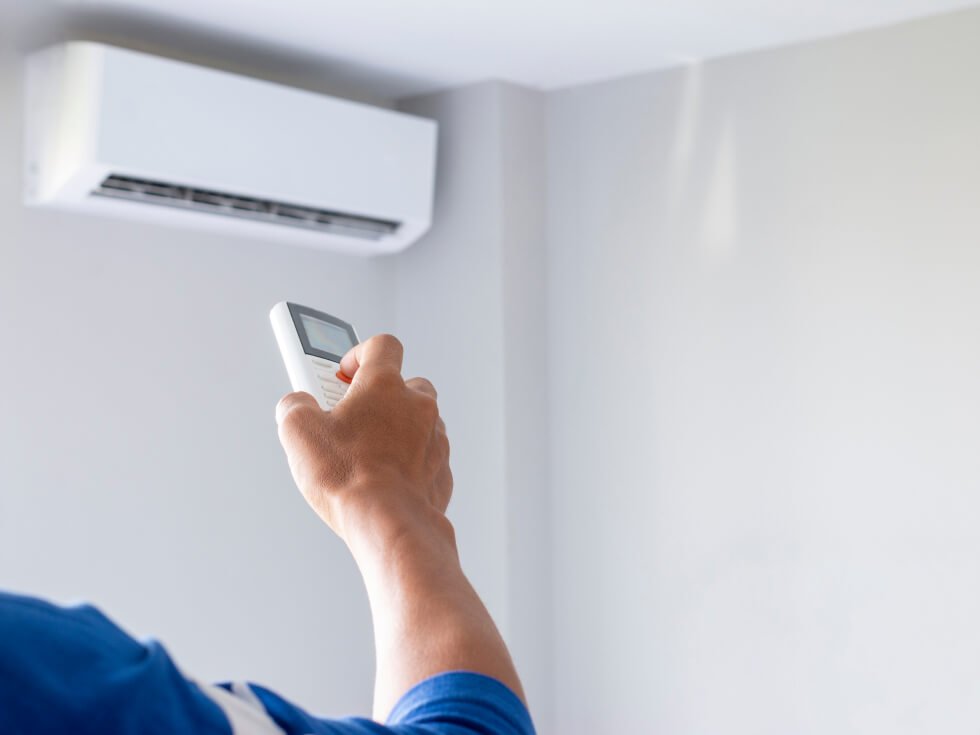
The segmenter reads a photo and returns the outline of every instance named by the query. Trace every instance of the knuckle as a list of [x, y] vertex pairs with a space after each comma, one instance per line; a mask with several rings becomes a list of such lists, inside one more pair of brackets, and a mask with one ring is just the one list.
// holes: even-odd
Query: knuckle
[[401, 341], [393, 335], [388, 333], [383, 333], [377, 335], [372, 338], [380, 347], [386, 350], [396, 350], [401, 351], [403, 348]]
[[435, 398], [429, 395], [421, 394], [419, 400], [419, 414], [426, 422], [435, 425], [439, 418], [439, 411], [438, 404]]
[[301, 399], [296, 399], [292, 396], [288, 396], [280, 402], [279, 414], [280, 418], [279, 423], [280, 431], [286, 436], [292, 436], [303, 433], [307, 430], [312, 419], [312, 409], [306, 401]]
[[295, 405], [296, 395], [291, 393], [284, 396], [280, 399], [276, 407], [276, 416], [279, 417], [280, 421], [288, 414], [291, 409], [291, 407]]
[[299, 406], [308, 405], [313, 398], [310, 394], [302, 392], [294, 392], [286, 395], [281, 398], [277, 406], [278, 415], [281, 416]]
[[434, 385], [429, 379], [422, 377], [415, 377], [406, 382], [411, 386], [411, 387], [421, 392], [429, 394], [435, 397], [438, 393]]

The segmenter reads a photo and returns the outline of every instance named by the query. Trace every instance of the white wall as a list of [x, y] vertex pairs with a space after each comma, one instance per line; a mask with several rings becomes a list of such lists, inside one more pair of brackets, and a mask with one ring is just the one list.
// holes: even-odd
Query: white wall
[[508, 640], [524, 685], [537, 728], [542, 735], [554, 732], [554, 619], [552, 511], [548, 459], [549, 444], [548, 385], [550, 374], [547, 334], [546, 176], [545, 95], [512, 85], [501, 86], [501, 133], [502, 167], [506, 186], [502, 236], [503, 274], [501, 300], [505, 337], [503, 356], [505, 431], [508, 597], [509, 605]]
[[187, 670], [202, 678], [247, 678], [266, 683], [314, 709], [334, 713], [369, 712], [373, 662], [366, 598], [348, 553], [308, 510], [290, 480], [275, 434], [274, 405], [289, 386], [267, 320], [269, 306], [284, 298], [317, 304], [350, 317], [366, 333], [394, 329], [390, 276], [377, 262], [123, 222], [24, 209], [20, 203], [20, 70], [14, 54], [4, 46], [0, 74], [0, 314], [0, 587], [61, 599], [92, 599], [135, 634], [159, 636]]
[[980, 719], [980, 463], [980, 329], [980, 93], [980, 11], [895, 28], [554, 93], [548, 103], [549, 320], [553, 497], [556, 540], [557, 730], [561, 733], [973, 733]]
[[467, 568], [485, 581], [480, 589], [491, 611], [503, 622], [507, 609], [506, 601], [505, 534], [503, 444], [503, 381], [500, 369], [503, 333], [500, 309], [500, 210], [499, 133], [494, 85], [479, 85], [447, 94], [438, 94], [405, 101], [400, 109], [440, 121], [435, 213], [432, 231], [393, 263], [398, 334], [406, 345], [405, 374], [429, 376], [440, 392], [440, 403], [452, 444], [452, 463], [456, 490], [449, 510], [455, 524], [471, 522], [473, 533], [458, 537], [462, 557]]
[[394, 262], [398, 333], [407, 344], [406, 365], [409, 372], [429, 375], [436, 383], [453, 446], [452, 464], [457, 488], [449, 513], [457, 527], [462, 559], [512, 649], [538, 726], [548, 733], [552, 702], [550, 516], [547, 476], [546, 341], [544, 214], [544, 98], [540, 94], [507, 84], [487, 83], [404, 101], [402, 108], [440, 121], [438, 184], [433, 231]]

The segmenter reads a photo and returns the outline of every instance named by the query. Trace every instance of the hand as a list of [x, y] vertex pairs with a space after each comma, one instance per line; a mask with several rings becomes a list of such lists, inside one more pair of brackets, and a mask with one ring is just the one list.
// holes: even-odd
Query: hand
[[376, 529], [378, 520], [396, 533], [403, 523], [434, 513], [442, 517], [449, 503], [453, 482], [448, 462], [449, 444], [437, 404], [437, 394], [431, 383], [423, 378], [401, 379], [403, 347], [393, 335], [378, 335], [354, 347], [341, 361], [341, 370], [353, 380], [345, 396], [330, 412], [322, 411], [313, 396], [302, 392], [288, 394], [279, 402], [276, 413], [280, 440], [285, 450], [293, 477], [308, 503], [337, 534], [350, 544], [352, 529], [369, 525]]

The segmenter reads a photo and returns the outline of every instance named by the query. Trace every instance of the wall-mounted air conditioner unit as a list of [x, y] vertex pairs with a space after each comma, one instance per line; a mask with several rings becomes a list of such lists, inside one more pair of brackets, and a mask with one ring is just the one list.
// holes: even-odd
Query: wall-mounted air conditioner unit
[[134, 217], [361, 254], [392, 252], [408, 246], [427, 230], [431, 220], [436, 150], [436, 125], [433, 121], [158, 57], [87, 42], [72, 42], [37, 52], [28, 59], [26, 86], [26, 202], [120, 217]]

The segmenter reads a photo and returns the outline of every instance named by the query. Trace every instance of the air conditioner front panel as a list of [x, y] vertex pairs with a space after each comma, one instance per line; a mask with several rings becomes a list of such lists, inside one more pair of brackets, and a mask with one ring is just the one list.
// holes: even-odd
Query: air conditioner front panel
[[[163, 184], [197, 192], [212, 192], [273, 205], [268, 211], [322, 210], [356, 223], [387, 222], [399, 225], [375, 240], [378, 253], [403, 248], [410, 233], [426, 231], [431, 217], [436, 137], [436, 123], [425, 119], [113, 47], [79, 42], [47, 52], [46, 71], [29, 74], [30, 97], [48, 99], [47, 104], [32, 103], [34, 124], [55, 127], [30, 144], [28, 156], [48, 158], [34, 165], [44, 169], [32, 197], [41, 203], [54, 203], [98, 212], [143, 213], [158, 204], [165, 211], [152, 218], [221, 228], [222, 210], [187, 207], [182, 212], [180, 203], [123, 196], [109, 203], [100, 187], [110, 177]], [[251, 225], [253, 235], [305, 239], [316, 232], [296, 233], [287, 218], [249, 216], [246, 223], [223, 223], [237, 231]], [[53, 150], [51, 143], [68, 130], [73, 145]], [[322, 234], [344, 239], [342, 227]], [[356, 238], [362, 233], [356, 227], [346, 233]]]

